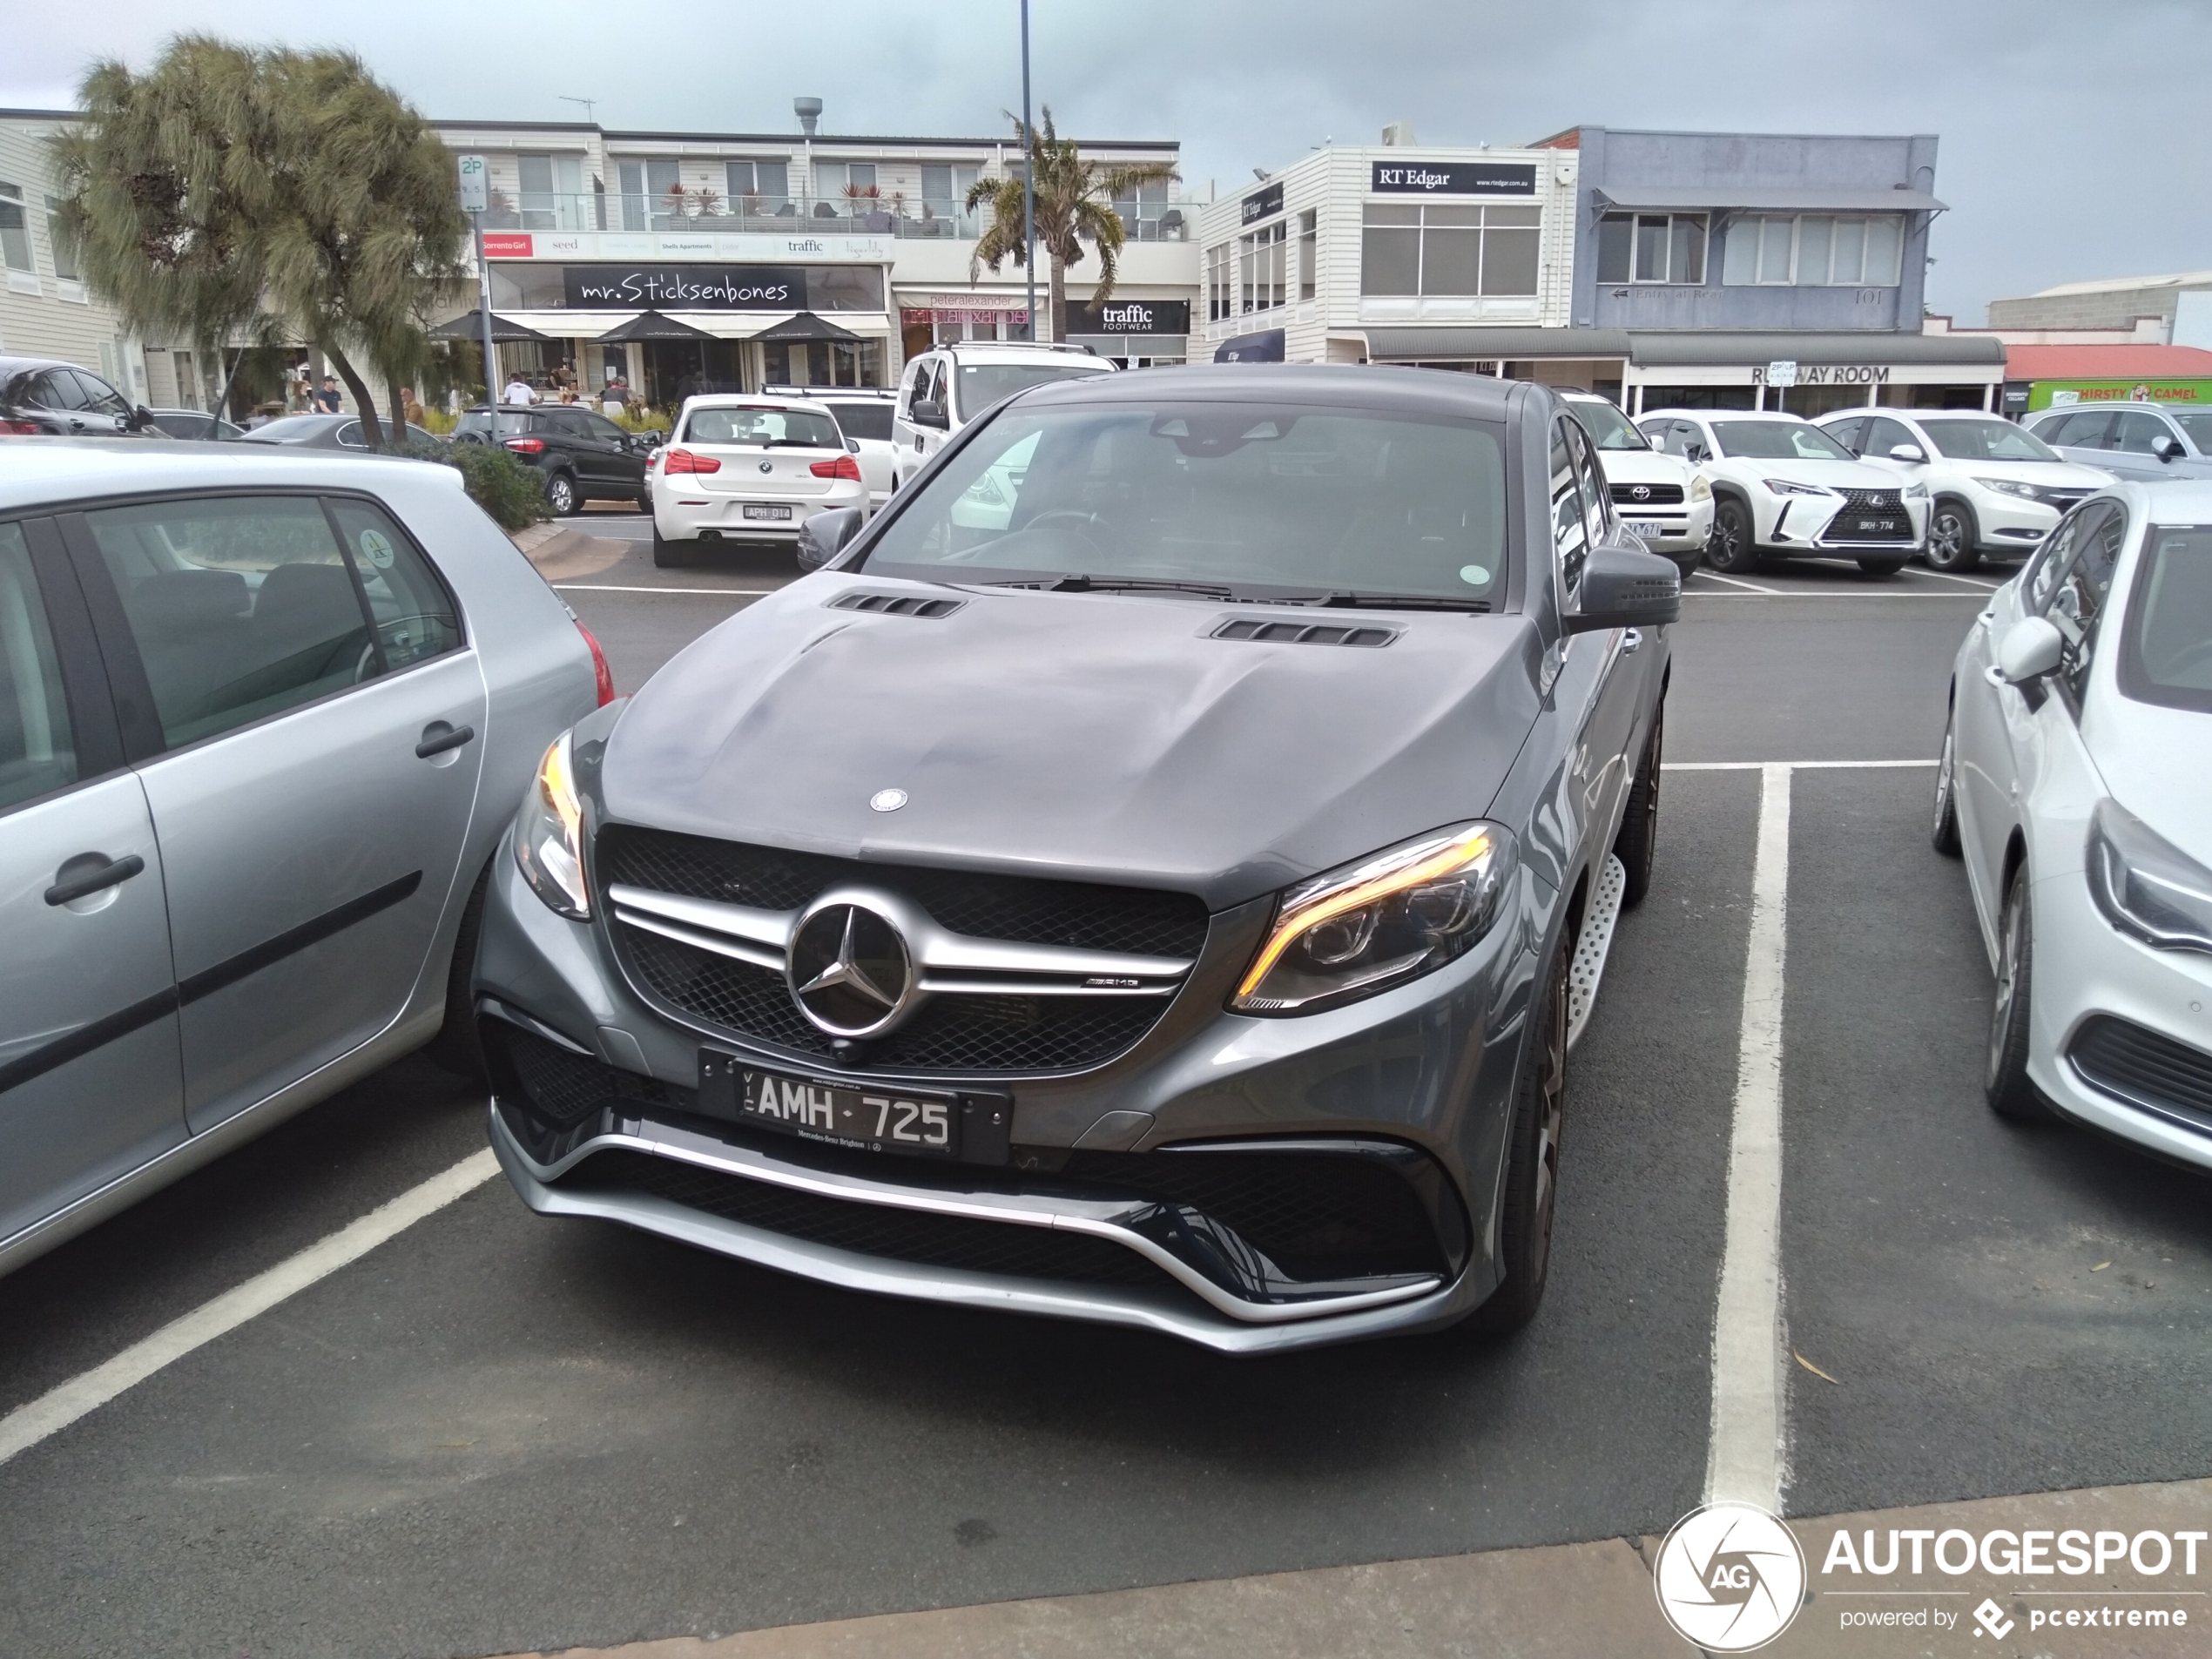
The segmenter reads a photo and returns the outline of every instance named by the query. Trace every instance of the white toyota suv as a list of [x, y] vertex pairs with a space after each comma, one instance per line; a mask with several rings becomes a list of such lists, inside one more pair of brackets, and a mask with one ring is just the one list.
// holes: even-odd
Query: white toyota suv
[[1978, 411], [1914, 411], [1861, 408], [1838, 411], [1815, 422], [1864, 461], [1925, 487], [1932, 497], [1925, 556], [1931, 568], [1943, 571], [1969, 571], [1985, 556], [2014, 559], [2032, 553], [2065, 511], [2114, 480], [2110, 473], [2067, 462], [2033, 434], [2003, 418]]
[[1567, 392], [1561, 398], [1591, 437], [1618, 515], [1650, 550], [1675, 560], [1686, 576], [1698, 565], [1714, 521], [1711, 484], [1684, 460], [1656, 450], [1611, 401], [1592, 393]]
[[897, 395], [892, 388], [771, 385], [760, 388], [765, 395], [809, 399], [829, 409], [837, 421], [849, 451], [856, 455], [867, 489], [871, 512], [887, 502], [892, 489], [896, 446], [893, 437], [892, 419]]
[[1116, 365], [1081, 347], [1062, 344], [995, 341], [970, 341], [941, 345], [912, 359], [903, 373], [892, 424], [895, 462], [893, 489], [914, 474], [968, 422], [1007, 397], [1041, 383], [1114, 372]]
[[1750, 570], [1766, 557], [1853, 558], [1869, 574], [1892, 576], [1923, 547], [1927, 531], [1927, 489], [1858, 460], [1820, 428], [1798, 416], [1777, 412], [1666, 410], [1642, 415], [1635, 424], [1656, 446], [1696, 466], [1715, 493], [1714, 523], [1705, 557], [1715, 571], [1728, 573]]
[[653, 563], [662, 568], [687, 565], [717, 540], [796, 542], [807, 519], [826, 509], [868, 507], [868, 494], [858, 461], [830, 409], [813, 399], [711, 394], [685, 400], [671, 436], [648, 465], [647, 478], [654, 523]]

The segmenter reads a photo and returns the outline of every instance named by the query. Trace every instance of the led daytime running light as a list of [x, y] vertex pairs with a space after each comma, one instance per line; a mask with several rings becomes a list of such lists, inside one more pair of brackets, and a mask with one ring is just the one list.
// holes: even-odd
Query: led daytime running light
[[1492, 845], [1487, 831], [1479, 826], [1467, 831], [1438, 852], [1415, 864], [1393, 870], [1320, 896], [1303, 905], [1286, 907], [1238, 990], [1239, 999], [1251, 996], [1285, 950], [1313, 927], [1386, 897], [1448, 876], [1487, 854]]

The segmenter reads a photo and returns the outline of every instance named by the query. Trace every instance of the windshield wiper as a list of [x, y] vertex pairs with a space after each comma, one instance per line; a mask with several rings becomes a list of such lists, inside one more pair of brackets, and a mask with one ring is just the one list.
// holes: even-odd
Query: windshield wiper
[[1225, 602], [1233, 597], [1228, 586], [1164, 579], [1103, 577], [1074, 574], [1047, 581], [1006, 581], [983, 584], [1051, 592], [1143, 592], [1154, 591], [1187, 593]]
[[1320, 596], [1287, 596], [1278, 602], [1300, 604], [1322, 608], [1426, 610], [1475, 613], [1488, 613], [1493, 608], [1488, 600], [1437, 596], [1373, 594], [1338, 591]]

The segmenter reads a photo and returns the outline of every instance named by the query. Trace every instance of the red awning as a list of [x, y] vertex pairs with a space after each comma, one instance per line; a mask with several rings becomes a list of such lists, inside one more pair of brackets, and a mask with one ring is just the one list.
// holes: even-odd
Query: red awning
[[2011, 345], [2006, 349], [2006, 379], [2013, 381], [2094, 381], [2212, 379], [2212, 352], [2195, 347], [2145, 344], [2077, 345]]

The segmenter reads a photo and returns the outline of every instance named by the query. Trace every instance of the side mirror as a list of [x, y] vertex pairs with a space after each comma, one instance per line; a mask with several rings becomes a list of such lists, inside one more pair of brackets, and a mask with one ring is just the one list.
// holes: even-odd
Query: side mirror
[[142, 404], [135, 406], [126, 424], [131, 429], [142, 431], [155, 425], [153, 413], [149, 407]]
[[941, 429], [948, 428], [948, 421], [944, 404], [941, 401], [917, 399], [912, 404], [908, 412], [912, 424]]
[[1923, 462], [1926, 460], [1925, 453], [1919, 444], [1908, 442], [1892, 446], [1888, 453], [1890, 458], [1898, 462], [1914, 463]]
[[848, 438], [846, 442], [846, 448], [849, 454], [857, 455], [860, 454], [860, 444], [859, 439]]
[[797, 546], [797, 560], [803, 570], [819, 570], [834, 559], [861, 529], [867, 515], [859, 508], [826, 509], [811, 516], [799, 531]]
[[1707, 450], [1702, 443], [1691, 442], [1687, 445], [1683, 453], [1685, 459], [1692, 464], [1703, 464], [1708, 458]]
[[1682, 572], [1674, 560], [1648, 552], [1602, 545], [1589, 553], [1581, 575], [1580, 608], [1563, 619], [1562, 632], [1570, 634], [1667, 624], [1679, 619]]
[[2054, 624], [2040, 617], [2030, 617], [2015, 623], [1999, 643], [1996, 668], [2003, 681], [2018, 686], [2027, 684], [2054, 671], [2060, 664], [2063, 651], [2064, 639]]
[[2151, 440], [2150, 451], [2163, 462], [2170, 462], [2182, 457], [2184, 451], [2180, 441], [2170, 434], [2161, 434]]

